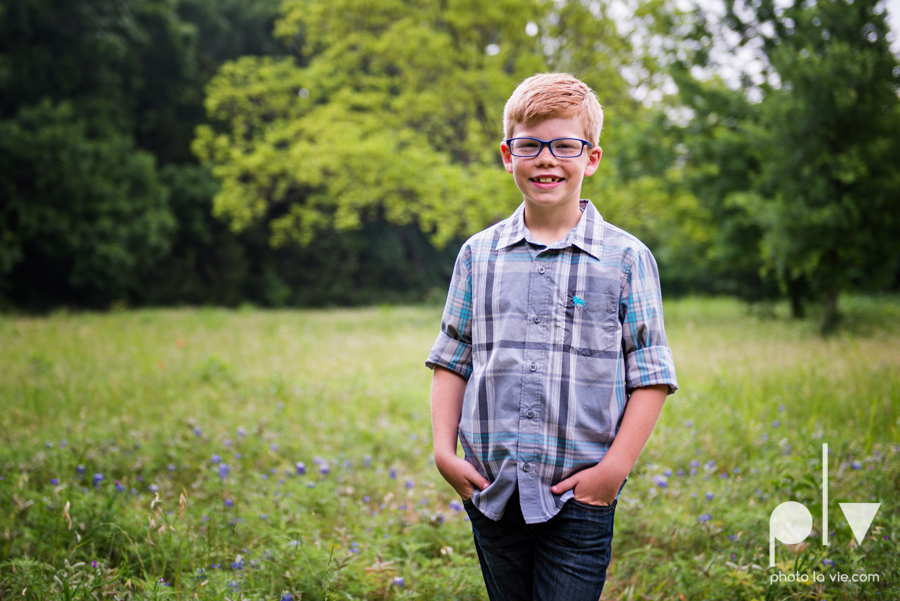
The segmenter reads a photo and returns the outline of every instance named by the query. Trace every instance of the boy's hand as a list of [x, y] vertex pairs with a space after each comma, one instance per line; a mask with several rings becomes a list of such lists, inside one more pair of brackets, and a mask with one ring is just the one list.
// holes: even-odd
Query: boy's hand
[[555, 494], [561, 494], [573, 488], [575, 500], [592, 505], [603, 506], [610, 505], [615, 499], [625, 477], [617, 474], [615, 470], [609, 469], [609, 463], [602, 461], [593, 467], [581, 471], [551, 487], [551, 491]]
[[467, 461], [455, 455], [444, 457], [435, 455], [435, 461], [436, 467], [444, 478], [457, 492], [463, 500], [468, 500], [476, 489], [484, 490], [489, 486], [489, 482]]

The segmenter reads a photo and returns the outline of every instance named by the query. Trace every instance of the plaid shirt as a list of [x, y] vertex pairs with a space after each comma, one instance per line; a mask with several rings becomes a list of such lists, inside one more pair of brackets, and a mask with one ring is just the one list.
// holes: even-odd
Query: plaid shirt
[[582, 199], [580, 222], [565, 238], [547, 247], [535, 241], [524, 224], [524, 203], [509, 218], [473, 236], [463, 245], [456, 261], [439, 335], [425, 365], [444, 367], [468, 379], [458, 434], [467, 459], [492, 483], [485, 491], [476, 490], [471, 500], [483, 514], [495, 520], [501, 517], [509, 499], [518, 486], [523, 514], [527, 523], [547, 522], [573, 495], [572, 490], [556, 496], [550, 486], [601, 461], [614, 439], [632, 388], [667, 383], [671, 395], [677, 388], [673, 359], [665, 336], [657, 265], [650, 251], [637, 238], [605, 222], [590, 202]]

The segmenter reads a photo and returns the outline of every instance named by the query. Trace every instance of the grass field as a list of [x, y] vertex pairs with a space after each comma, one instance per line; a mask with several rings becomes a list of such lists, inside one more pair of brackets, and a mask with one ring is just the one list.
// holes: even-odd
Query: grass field
[[[439, 307], [395, 307], [332, 311], [158, 310], [0, 318], [0, 599], [486, 599], [465, 513], [430, 461], [429, 371], [422, 364], [438, 330]], [[900, 301], [858, 298], [843, 303], [847, 316], [840, 334], [819, 338], [815, 321], [791, 321], [776, 306], [764, 316], [729, 300], [684, 300], [666, 304], [667, 329], [682, 389], [667, 401], [660, 423], [629, 480], [618, 508], [613, 562], [603, 599], [900, 599], [900, 499]], [[778, 567], [769, 569], [768, 518], [777, 505], [792, 499], [809, 507], [815, 528], [804, 544], [776, 546]], [[845, 501], [882, 503], [866, 538], [857, 544], [838, 504]], [[822, 443], [829, 444], [829, 547], [822, 546]]]

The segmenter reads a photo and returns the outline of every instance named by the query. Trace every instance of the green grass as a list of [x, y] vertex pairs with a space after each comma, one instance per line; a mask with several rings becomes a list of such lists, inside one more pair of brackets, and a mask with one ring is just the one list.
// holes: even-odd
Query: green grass
[[[88, 314], [59, 313], [46, 318], [0, 317], [0, 599], [281, 599], [289, 592], [292, 599], [486, 599], [467, 521], [430, 461], [429, 372], [422, 364], [440, 325], [438, 308], [401, 307], [327, 311], [157, 310]], [[900, 515], [900, 305], [896, 298], [858, 298], [842, 303], [846, 314], [838, 335], [819, 338], [817, 318], [792, 322], [779, 305], [761, 314], [728, 300], [683, 300], [666, 304], [667, 333], [674, 352], [681, 390], [668, 400], [659, 423], [624, 492], [617, 513], [614, 559], [604, 599], [894, 599], [900, 597], [897, 562]], [[779, 568], [768, 569], [768, 515], [780, 502], [803, 502], [814, 515], [814, 531], [804, 545], [776, 547]], [[882, 502], [867, 538], [857, 547], [838, 502]], [[821, 545], [821, 444], [830, 445], [830, 547]], [[771, 574], [823, 574], [822, 584], [770, 583]], [[874, 583], [831, 582], [829, 576], [863, 571], [881, 579]]]

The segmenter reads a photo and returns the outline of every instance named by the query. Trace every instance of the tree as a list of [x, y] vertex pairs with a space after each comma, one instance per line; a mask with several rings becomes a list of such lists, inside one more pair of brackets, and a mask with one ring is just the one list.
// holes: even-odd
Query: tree
[[212, 125], [199, 127], [193, 149], [223, 185], [215, 200], [215, 210], [239, 230], [262, 220], [270, 220], [274, 244], [309, 243], [317, 232], [351, 230], [381, 219], [397, 225], [415, 224], [440, 244], [457, 236], [470, 234], [508, 215], [522, 199], [498, 159], [503, 103], [519, 81], [537, 72], [564, 68], [592, 82], [626, 113], [636, 108], [617, 66], [632, 62], [631, 47], [611, 21], [602, 19], [609, 3], [596, 3], [595, 10], [579, 2], [545, 4], [531, 0], [504, 0], [488, 3], [471, 0], [386, 0], [290, 0], [284, 3], [275, 32], [297, 55], [283, 58], [246, 57], [225, 65], [208, 87], [207, 108]]
[[[882, 2], [874, 0], [821, 0], [815, 3], [796, 1], [784, 8], [770, 0], [748, 3], [726, 0], [722, 27], [739, 41], [729, 52], [753, 47], [764, 67], [756, 78], [745, 72], [739, 95], [710, 80], [702, 81], [694, 66], [708, 67], [712, 55], [710, 40], [727, 39], [699, 12], [698, 27], [686, 38], [695, 48], [688, 59], [672, 63], [684, 103], [696, 111], [696, 120], [717, 121], [722, 114], [726, 125], [705, 128], [716, 137], [711, 144], [697, 136], [688, 137], [692, 159], [707, 163], [715, 155], [715, 169], [705, 175], [709, 184], [720, 187], [715, 210], [725, 217], [722, 228], [744, 233], [720, 242], [720, 248], [745, 252], [754, 245], [763, 276], [778, 282], [800, 311], [804, 298], [820, 297], [826, 300], [826, 329], [838, 318], [838, 294], [847, 290], [884, 288], [895, 275], [900, 257], [900, 177], [898, 155], [900, 148], [900, 63], [889, 47], [889, 31]], [[719, 116], [711, 106], [723, 98], [729, 99]]]

